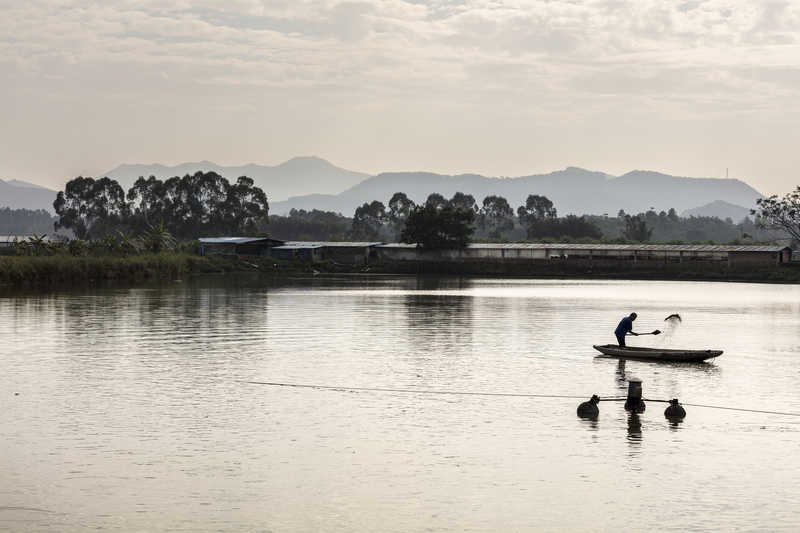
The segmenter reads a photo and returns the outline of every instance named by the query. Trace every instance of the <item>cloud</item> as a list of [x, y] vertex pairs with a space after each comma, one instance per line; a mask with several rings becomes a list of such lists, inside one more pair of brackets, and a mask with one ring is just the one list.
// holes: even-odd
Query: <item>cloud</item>
[[[300, 110], [311, 118], [324, 117], [333, 132], [358, 117], [366, 132], [381, 128], [389, 118], [402, 121], [412, 112], [430, 128], [444, 128], [441, 115], [481, 131], [481, 119], [516, 124], [517, 130], [549, 121], [583, 125], [596, 117], [636, 116], [677, 120], [735, 113], [781, 118], [797, 112], [800, 64], [800, 3], [762, 0], [409, 0], [25, 0], [0, 0], [0, 102], [7, 108], [39, 108], [42, 101], [71, 102], [77, 109], [111, 101], [118, 109], [147, 105], [166, 109], [200, 105], [267, 120], [292, 120]], [[403, 131], [416, 139], [419, 128], [416, 124]]]
[[[125, 0], [116, 2], [35, 0], [1, 3], [0, 50], [15, 74], [64, 75], [76, 65], [125, 65], [134, 70], [152, 65], [178, 70], [198, 83], [245, 84], [326, 89], [331, 81], [379, 90], [383, 82], [395, 90], [405, 77], [413, 90], [427, 77], [432, 87], [446, 83], [503, 88], [499, 81], [530, 82], [540, 88], [554, 84], [570, 90], [651, 94], [653, 86], [640, 80], [665, 78], [676, 72], [704, 70], [729, 73], [732, 81], [744, 67], [749, 69], [748, 79], [758, 78], [762, 59], [777, 49], [785, 64], [764, 66], [763, 84], [780, 83], [768, 69], [798, 66], [800, 9], [787, 2], [754, 2], [715, 0], [668, 3], [653, 0], [609, 1], [470, 0], [466, 2], [382, 0], [351, 2], [233, 0], [229, 1], [163, 2], [151, 0]], [[704, 90], [702, 83], [678, 82], [666, 84], [655, 82], [662, 91], [691, 94]], [[549, 76], [557, 84], [535, 82], [538, 76]], [[731, 91], [738, 89], [736, 82], [728, 84]]]

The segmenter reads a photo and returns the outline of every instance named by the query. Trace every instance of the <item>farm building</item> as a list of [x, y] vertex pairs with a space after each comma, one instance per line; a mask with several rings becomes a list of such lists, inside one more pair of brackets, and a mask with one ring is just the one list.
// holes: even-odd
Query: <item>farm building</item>
[[365, 265], [369, 262], [371, 250], [377, 245], [383, 244], [379, 242], [313, 242], [287, 241], [285, 246], [300, 246], [315, 247], [319, 250], [317, 255], [319, 259], [352, 265]]
[[315, 243], [288, 242], [274, 247], [270, 251], [270, 256], [277, 259], [286, 260], [295, 260], [313, 262], [318, 262], [323, 260], [322, 249], [322, 245]]
[[654, 261], [664, 263], [706, 262], [725, 263], [729, 265], [773, 265], [791, 262], [791, 252], [790, 247], [775, 245], [674, 245], [652, 244], [584, 244], [514, 243], [471, 244], [462, 249], [424, 251], [411, 244], [391, 243], [374, 246], [378, 260], [388, 261], [530, 261], [539, 260], [548, 261], [559, 260], [605, 262], [629, 261], [634, 262]]
[[199, 255], [223, 254], [254, 255], [270, 255], [270, 249], [283, 244], [285, 242], [265, 237], [216, 237], [212, 238], [200, 238]]

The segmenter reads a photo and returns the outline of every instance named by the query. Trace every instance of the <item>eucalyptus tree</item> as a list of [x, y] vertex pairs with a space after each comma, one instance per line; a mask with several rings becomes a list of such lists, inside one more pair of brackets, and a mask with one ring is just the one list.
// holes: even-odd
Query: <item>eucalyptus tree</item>
[[513, 220], [514, 213], [507, 200], [500, 196], [492, 195], [484, 198], [482, 206], [480, 210], [480, 225], [483, 230], [487, 232], [489, 238], [501, 238], [502, 234], [513, 229], [514, 225]]
[[383, 225], [387, 218], [385, 206], [382, 202], [375, 200], [370, 203], [365, 203], [356, 209], [354, 213], [352, 225], [352, 237], [356, 239], [362, 239], [368, 241], [374, 241], [378, 239]]
[[475, 212], [471, 210], [458, 209], [449, 203], [438, 209], [434, 202], [417, 206], [411, 211], [401, 235], [401, 242], [417, 244], [425, 249], [462, 248], [468, 244], [474, 229]]
[[396, 238], [400, 235], [408, 217], [416, 205], [414, 201], [409, 198], [404, 192], [396, 192], [389, 201], [388, 206], [388, 212], [387, 216], [392, 232]]
[[72, 230], [78, 238], [98, 238], [117, 230], [125, 224], [130, 214], [130, 207], [125, 198], [125, 192], [117, 182], [106, 177], [98, 179], [80, 176], [67, 183], [65, 190], [59, 192], [53, 205], [58, 218], [55, 224], [55, 229], [63, 228]]

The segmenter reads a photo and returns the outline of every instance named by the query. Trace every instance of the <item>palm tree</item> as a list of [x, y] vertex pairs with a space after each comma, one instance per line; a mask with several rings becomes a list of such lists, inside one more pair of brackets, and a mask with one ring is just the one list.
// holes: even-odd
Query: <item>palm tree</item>
[[171, 250], [175, 248], [176, 244], [176, 240], [165, 226], [162, 220], [158, 225], [149, 225], [149, 229], [140, 239], [144, 247], [149, 251], [155, 253], [159, 253], [165, 250]]

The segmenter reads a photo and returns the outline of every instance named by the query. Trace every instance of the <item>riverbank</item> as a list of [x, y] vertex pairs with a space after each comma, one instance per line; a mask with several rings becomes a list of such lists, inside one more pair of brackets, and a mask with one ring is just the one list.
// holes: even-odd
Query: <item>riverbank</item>
[[241, 273], [258, 274], [280, 277], [293, 275], [334, 274], [444, 275], [451, 276], [538, 278], [561, 279], [621, 279], [697, 281], [726, 281], [772, 283], [800, 283], [800, 265], [760, 266], [729, 266], [722, 264], [697, 263], [671, 264], [641, 262], [636, 264], [592, 263], [557, 261], [550, 262], [534, 261], [500, 263], [493, 261], [450, 262], [386, 261], [363, 266], [356, 266], [330, 261], [315, 263], [277, 260], [267, 257], [224, 255], [199, 256], [187, 253], [163, 253], [129, 256], [93, 256], [75, 257], [67, 255], [41, 256], [0, 256], [0, 286], [47, 286], [71, 283], [90, 283], [102, 281], [134, 283], [157, 280], [171, 280], [204, 274], [219, 274], [236, 275]]
[[48, 285], [68, 283], [87, 283], [97, 281], [118, 281], [133, 282], [162, 279], [167, 280], [200, 274], [250, 272], [272, 273], [277, 275], [286, 274], [311, 273], [311, 266], [303, 263], [281, 261], [269, 258], [242, 258], [235, 256], [201, 256], [185, 253], [162, 253], [130, 256], [90, 256], [76, 257], [68, 255], [38, 256], [0, 256], [0, 286], [33, 285]]

